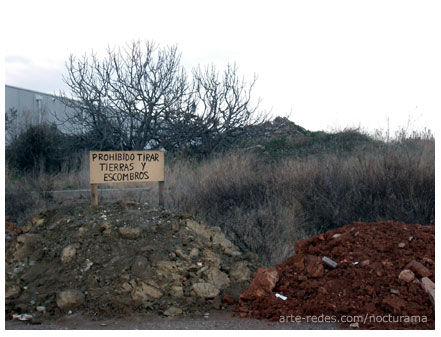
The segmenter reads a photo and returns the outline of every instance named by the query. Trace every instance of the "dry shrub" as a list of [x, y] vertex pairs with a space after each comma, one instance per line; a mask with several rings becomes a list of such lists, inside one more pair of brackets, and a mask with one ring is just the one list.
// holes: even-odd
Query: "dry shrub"
[[241, 248], [252, 250], [260, 255], [264, 263], [273, 264], [281, 261], [292, 253], [292, 245], [298, 239], [357, 221], [370, 221], [393, 220], [411, 223], [434, 224], [435, 176], [433, 138], [386, 144], [369, 150], [355, 151], [351, 155], [325, 154], [310, 156], [301, 160], [287, 159], [283, 161], [267, 163], [258, 154], [242, 153], [227, 154], [195, 165], [188, 162], [179, 162], [167, 169], [167, 201], [170, 208], [191, 213], [205, 219], [209, 224], [220, 226], [234, 241]]
[[[184, 212], [203, 218], [208, 224], [220, 226], [239, 248], [256, 252], [265, 264], [280, 263], [293, 252], [293, 243], [299, 239], [356, 221], [372, 221], [393, 220], [411, 223], [434, 224], [435, 210], [435, 142], [433, 137], [400, 137], [394, 142], [383, 142], [346, 153], [331, 150], [296, 159], [267, 160], [268, 156], [261, 153], [237, 152], [224, 154], [202, 161], [182, 160], [166, 161], [166, 206], [174, 212]], [[56, 175], [41, 174], [36, 176], [6, 181], [6, 215], [22, 217], [54, 202], [51, 195], [44, 194], [48, 189], [88, 188], [88, 157], [86, 153], [76, 170], [63, 170]], [[146, 190], [127, 190], [124, 184], [107, 186], [120, 189], [114, 193], [101, 195], [102, 200], [132, 200], [157, 205], [157, 184], [134, 184]], [[38, 192], [30, 195], [30, 190]]]

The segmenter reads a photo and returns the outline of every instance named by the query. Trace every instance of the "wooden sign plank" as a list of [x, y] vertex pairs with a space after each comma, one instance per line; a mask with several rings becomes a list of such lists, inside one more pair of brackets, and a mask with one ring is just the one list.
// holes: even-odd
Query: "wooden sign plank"
[[90, 184], [106, 184], [136, 182], [151, 182], [164, 181], [164, 152], [160, 151], [90, 151]]

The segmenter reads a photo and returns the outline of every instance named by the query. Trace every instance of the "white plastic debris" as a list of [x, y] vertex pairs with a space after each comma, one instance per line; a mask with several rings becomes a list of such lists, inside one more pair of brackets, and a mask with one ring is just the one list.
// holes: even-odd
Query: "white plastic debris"
[[36, 309], [38, 312], [45, 312], [46, 311], [46, 307], [44, 306], [37, 306]]
[[14, 314], [12, 316], [14, 321], [15, 320], [17, 319], [23, 321], [30, 320], [34, 317], [30, 314]]
[[275, 296], [283, 300], [287, 300], [287, 297], [278, 293], [276, 293]]
[[360, 263], [357, 261], [352, 262], [353, 265], [356, 265]]
[[333, 268], [336, 268], [337, 266], [337, 262], [336, 262], [325, 256], [322, 259], [323, 262], [329, 266]]

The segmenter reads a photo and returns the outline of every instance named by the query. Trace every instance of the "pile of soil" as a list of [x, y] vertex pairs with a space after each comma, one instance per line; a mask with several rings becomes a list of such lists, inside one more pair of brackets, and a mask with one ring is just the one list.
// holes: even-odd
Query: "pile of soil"
[[[297, 319], [335, 320], [345, 327], [357, 328], [408, 329], [434, 329], [434, 304], [423, 286], [424, 281], [435, 282], [435, 246], [433, 226], [410, 225], [396, 222], [363, 223], [357, 222], [298, 242], [294, 246], [296, 254], [283, 263], [270, 268], [262, 268], [257, 271], [250, 286], [241, 296], [235, 309], [243, 317], [263, 318], [285, 322], [293, 322]], [[324, 263], [323, 256], [332, 259], [331, 263]], [[412, 323], [410, 316], [419, 315]], [[333, 268], [332, 261], [338, 264]], [[363, 319], [353, 317], [362, 315]], [[414, 322], [419, 319], [419, 323]]]
[[251, 253], [243, 254], [225, 236], [218, 227], [210, 227], [187, 216], [153, 208], [132, 202], [121, 202], [93, 207], [89, 205], [64, 206], [41, 214], [22, 228], [8, 223], [6, 241], [6, 317], [10, 318], [15, 314], [28, 314], [34, 317], [51, 317], [70, 312], [89, 313], [95, 317], [106, 317], [146, 311], [159, 313], [169, 316], [175, 316], [207, 311], [213, 308], [219, 309], [226, 305], [221, 301], [225, 293], [238, 297], [249, 285], [251, 277], [257, 268], [257, 256]]

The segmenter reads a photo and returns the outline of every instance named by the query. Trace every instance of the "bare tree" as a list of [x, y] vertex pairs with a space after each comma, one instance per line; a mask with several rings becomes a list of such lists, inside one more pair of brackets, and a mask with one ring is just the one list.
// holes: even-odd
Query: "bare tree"
[[69, 116], [69, 123], [76, 126], [83, 132], [95, 135], [96, 142], [95, 147], [100, 148], [108, 147], [124, 150], [143, 149], [148, 146], [157, 147], [161, 144], [163, 136], [162, 128], [178, 114], [187, 110], [185, 106], [190, 96], [185, 71], [180, 65], [180, 55], [175, 47], [160, 49], [153, 43], [147, 42], [143, 45], [139, 42], [134, 42], [122, 49], [108, 50], [106, 59], [100, 61], [94, 53], [89, 57], [85, 56], [81, 59], [71, 56], [67, 64], [68, 76], [63, 78], [71, 91], [71, 98], [62, 93], [64, 103], [73, 108], [75, 112]]
[[245, 127], [265, 121], [265, 116], [256, 114], [257, 109], [260, 102], [260, 98], [253, 105], [252, 98], [252, 91], [257, 79], [256, 74], [249, 85], [244, 79], [239, 77], [237, 66], [228, 64], [225, 70], [220, 74], [213, 65], [205, 68], [198, 67], [193, 70], [193, 85], [195, 96], [195, 104], [197, 108], [197, 117], [195, 122], [196, 130], [203, 144], [208, 151], [215, 150], [219, 150], [230, 145], [243, 133]]
[[228, 65], [223, 73], [219, 74], [213, 66], [203, 69], [199, 67], [193, 71], [193, 80], [190, 85], [184, 69], [180, 64], [180, 56], [175, 46], [161, 49], [151, 42], [142, 43], [138, 41], [132, 43], [121, 49], [108, 49], [106, 57], [101, 60], [94, 54], [80, 58], [71, 56], [66, 65], [68, 73], [63, 79], [70, 89], [72, 95], [61, 94], [63, 102], [75, 111], [68, 116], [68, 123], [77, 127], [73, 133], [86, 135], [95, 142], [88, 147], [100, 149], [138, 150], [148, 148], [184, 149], [197, 150], [206, 153], [219, 150], [231, 143], [233, 136], [240, 134], [245, 126], [255, 123], [259, 120], [254, 118], [258, 104], [252, 105], [251, 94], [256, 78], [249, 84], [239, 78], [236, 66]]

